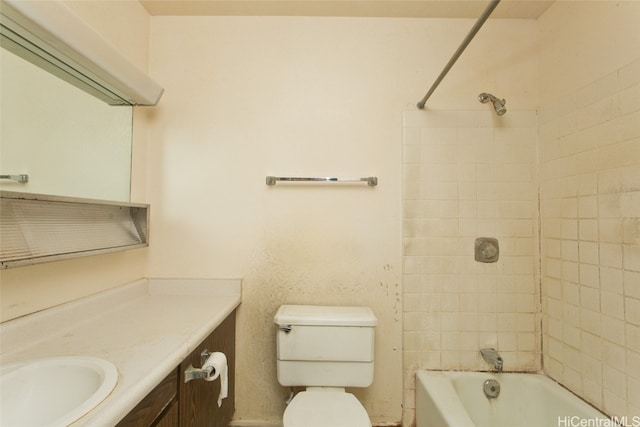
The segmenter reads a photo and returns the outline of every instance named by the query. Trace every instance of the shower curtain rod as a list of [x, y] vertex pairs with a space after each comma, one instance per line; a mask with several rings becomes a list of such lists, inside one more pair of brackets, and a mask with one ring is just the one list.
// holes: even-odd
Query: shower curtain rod
[[424, 109], [426, 102], [455, 63], [459, 57], [468, 45], [499, 3], [501, 0], [491, 0], [489, 4], [469, 32], [458, 48], [435, 81], [423, 99], [417, 103], [417, 109]]

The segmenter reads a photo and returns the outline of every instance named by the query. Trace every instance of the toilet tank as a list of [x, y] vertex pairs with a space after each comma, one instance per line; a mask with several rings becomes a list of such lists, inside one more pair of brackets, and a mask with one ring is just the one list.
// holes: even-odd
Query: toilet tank
[[282, 305], [274, 317], [277, 328], [277, 370], [279, 383], [284, 386], [366, 387], [373, 382], [374, 353], [374, 338], [377, 319], [371, 309], [366, 307], [323, 306], [301, 305]]

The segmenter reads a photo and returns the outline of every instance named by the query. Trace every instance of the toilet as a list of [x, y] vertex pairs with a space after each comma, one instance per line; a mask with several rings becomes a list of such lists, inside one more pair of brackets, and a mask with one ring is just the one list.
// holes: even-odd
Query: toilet
[[353, 394], [346, 392], [345, 387], [367, 387], [372, 384], [374, 373], [374, 335], [377, 319], [369, 307], [320, 306], [306, 305], [282, 305], [274, 316], [274, 321], [277, 326], [277, 375], [279, 383], [284, 386], [305, 386], [305, 391], [297, 393], [289, 403], [283, 415], [283, 427], [371, 427], [370, 419], [365, 409]]

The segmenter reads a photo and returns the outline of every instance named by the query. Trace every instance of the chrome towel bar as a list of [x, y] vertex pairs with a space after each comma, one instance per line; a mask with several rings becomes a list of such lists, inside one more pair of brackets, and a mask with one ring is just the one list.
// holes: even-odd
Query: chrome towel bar
[[20, 174], [18, 175], [0, 175], [0, 179], [4, 179], [13, 180], [19, 183], [28, 183], [30, 177], [26, 174]]
[[286, 177], [266, 176], [266, 185], [275, 185], [277, 181], [294, 182], [326, 182], [349, 183], [353, 183], [366, 182], [368, 186], [377, 186], [378, 182], [378, 177], [348, 178], [326, 177]]

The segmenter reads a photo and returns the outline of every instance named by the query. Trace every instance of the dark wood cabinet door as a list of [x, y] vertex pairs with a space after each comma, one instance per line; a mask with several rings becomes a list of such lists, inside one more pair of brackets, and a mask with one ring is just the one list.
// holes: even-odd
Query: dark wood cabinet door
[[[235, 311], [227, 317], [223, 323], [196, 348], [191, 355], [180, 364], [179, 395], [178, 401], [179, 407], [180, 427], [227, 427], [233, 415], [235, 408], [234, 404], [235, 350]], [[205, 349], [211, 352], [224, 352], [228, 362], [228, 397], [222, 400], [221, 408], [217, 403], [221, 383], [219, 379], [211, 382], [200, 379], [194, 380], [184, 383], [184, 372], [190, 364], [199, 368], [201, 364], [201, 354]]]
[[[172, 407], [177, 407], [176, 403], [178, 378], [178, 370], [175, 369], [121, 421], [117, 425], [117, 427], [147, 427], [152, 425], [165, 417]], [[163, 424], [161, 425], [177, 427], [177, 420], [172, 424]]]
[[179, 406], [176, 400], [161, 419], [152, 427], [179, 427]]

